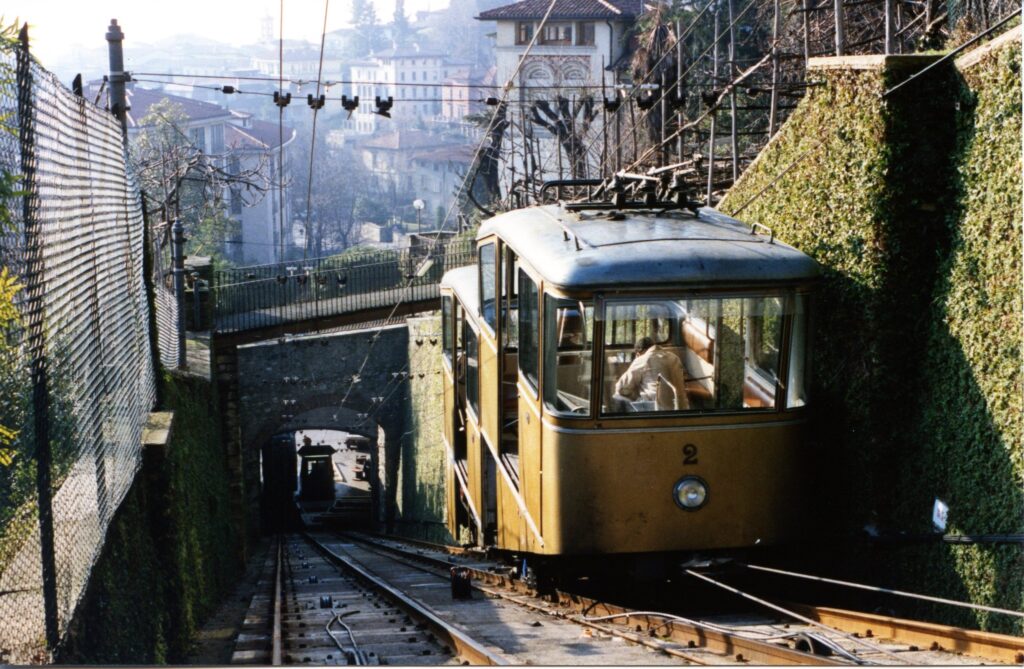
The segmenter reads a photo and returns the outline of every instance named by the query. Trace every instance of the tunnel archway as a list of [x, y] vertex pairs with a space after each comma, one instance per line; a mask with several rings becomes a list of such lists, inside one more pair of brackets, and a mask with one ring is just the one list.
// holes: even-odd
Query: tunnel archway
[[[247, 431], [243, 449], [258, 460], [260, 487], [258, 499], [262, 529], [266, 533], [302, 525], [387, 528], [394, 515], [394, 487], [400, 450], [398, 446], [404, 424], [404, 414], [376, 400], [352, 392], [346, 399], [343, 394], [331, 393], [296, 398], [278, 420], [267, 419]], [[316, 486], [330, 486], [334, 493], [311, 492]], [[304, 448], [310, 451], [310, 457], [303, 456]]]
[[294, 429], [337, 429], [367, 437], [376, 446], [372, 468], [386, 494], [374, 491], [374, 520], [383, 529], [395, 515], [396, 502], [393, 490], [401, 448], [398, 443], [407, 426], [408, 391], [400, 372], [408, 364], [408, 329], [403, 323], [379, 328], [273, 339], [234, 346], [219, 345], [215, 358], [222, 410], [226, 413], [225, 435], [229, 450], [229, 466], [238, 473], [236, 497], [239, 521], [254, 535], [261, 529], [261, 448], [278, 432]]

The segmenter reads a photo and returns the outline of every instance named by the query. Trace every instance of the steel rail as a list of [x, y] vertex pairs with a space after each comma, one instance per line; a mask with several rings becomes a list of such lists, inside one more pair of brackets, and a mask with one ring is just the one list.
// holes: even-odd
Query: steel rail
[[[716, 586], [743, 598], [794, 618], [812, 626], [824, 629], [828, 631], [836, 632], [836, 629], [773, 603], [745, 592], [690, 569], [685, 569], [684, 573]], [[890, 651], [843, 632], [839, 632], [851, 643], [865, 647], [871, 651], [883, 654], [900, 662], [905, 662], [898, 655]]]
[[271, 663], [274, 666], [282, 666], [282, 613], [281, 609], [282, 591], [282, 556], [283, 552], [282, 541], [279, 536], [277, 543], [276, 555], [275, 578], [273, 600], [272, 642]]
[[799, 604], [787, 604], [788, 607], [810, 618], [834, 628], [868, 637], [885, 638], [926, 649], [953, 651], [997, 662], [1012, 664], [1024, 664], [1024, 639], [1019, 637], [893, 617], [825, 607], [816, 607]]
[[436, 613], [365, 569], [362, 565], [351, 559], [335, 552], [307, 534], [305, 538], [311, 545], [329, 560], [351, 572], [358, 578], [376, 589], [385, 593], [411, 615], [425, 624], [433, 634], [451, 646], [459, 657], [473, 665], [510, 665], [508, 660], [443, 620]]
[[[702, 649], [733, 657], [740, 662], [770, 665], [816, 665], [849, 666], [849, 663], [826, 657], [814, 655], [782, 646], [714, 629], [698, 623], [692, 624], [679, 621], [665, 622], [662, 617], [639, 615], [627, 608], [556, 590], [552, 603], [580, 615], [565, 615], [534, 603], [512, 600], [522, 605], [640, 643], [644, 636], [633, 633], [624, 634], [612, 628], [585, 619], [589, 617], [611, 615], [627, 616], [644, 624], [646, 631], [657, 628], [666, 629], [666, 634], [662, 641], [670, 640], [686, 647], [686, 651], [668, 648], [663, 644], [652, 644], [647, 639], [644, 645], [693, 662], [700, 662], [693, 653]], [[490, 594], [502, 595], [478, 584], [494, 585], [521, 595], [537, 596], [537, 592], [522, 581], [504, 574], [487, 571], [459, 564], [459, 567], [467, 569], [475, 582], [474, 587]], [[417, 553], [407, 553], [399, 549], [362, 535], [346, 534], [346, 538], [403, 554], [406, 558], [433, 563], [446, 569], [454, 566], [445, 560]]]
[[899, 596], [964, 608], [1019, 617], [1024, 618], [1024, 612], [954, 600], [904, 591], [841, 580], [766, 567], [745, 563], [739, 563], [749, 569], [769, 573], [837, 585], [874, 592]]

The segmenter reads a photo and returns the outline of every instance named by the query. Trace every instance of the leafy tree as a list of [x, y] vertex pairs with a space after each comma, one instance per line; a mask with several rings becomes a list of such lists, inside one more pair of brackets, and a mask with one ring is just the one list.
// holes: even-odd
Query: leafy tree
[[372, 0], [353, 0], [352, 15], [351, 22], [357, 31], [359, 51], [363, 55], [368, 54], [385, 46], [384, 34], [375, 10]]
[[411, 36], [411, 32], [408, 20], [405, 15], [404, 4], [404, 0], [395, 0], [395, 7], [391, 29], [392, 38], [396, 46], [405, 45], [409, 40]]

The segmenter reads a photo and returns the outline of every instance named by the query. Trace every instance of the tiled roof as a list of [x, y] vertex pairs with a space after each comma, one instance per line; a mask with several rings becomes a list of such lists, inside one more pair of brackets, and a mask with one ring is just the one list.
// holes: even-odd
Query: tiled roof
[[[166, 93], [160, 90], [148, 89], [132, 86], [125, 91], [130, 109], [127, 115], [129, 128], [138, 128], [140, 120], [146, 116], [152, 106], [165, 99], [180, 106], [187, 118], [187, 123], [192, 123], [223, 119], [225, 146], [229, 148], [262, 150], [276, 148], [279, 144], [279, 133], [278, 124], [249, 118], [246, 127], [242, 127], [246, 115], [237, 113], [215, 104]], [[95, 99], [99, 89], [99, 82], [90, 82], [84, 95], [88, 99]], [[295, 138], [296, 130], [286, 125], [283, 130], [285, 144]], [[103, 96], [110, 91], [108, 86]]]
[[158, 90], [146, 89], [133, 86], [126, 90], [127, 103], [130, 108], [127, 115], [129, 128], [138, 127], [139, 121], [149, 113], [150, 107], [164, 99], [168, 99], [182, 108], [189, 121], [198, 121], [221, 117], [231, 117], [230, 111], [216, 104], [194, 100], [185, 97], [169, 94]]
[[414, 47], [406, 46], [398, 47], [372, 53], [372, 57], [377, 58], [443, 58], [445, 54], [438, 51], [423, 50], [419, 50]]
[[[630, 19], [641, 13], [642, 0], [557, 0], [550, 16], [551, 20], [570, 19]], [[550, 5], [550, 0], [523, 0], [519, 2], [506, 5], [482, 12], [477, 18], [481, 20], [511, 20], [542, 19]]]
[[361, 147], [371, 149], [396, 150], [401, 151], [431, 147], [449, 146], [452, 142], [448, 139], [417, 130], [397, 130], [392, 132], [379, 135], [365, 140], [360, 143]]
[[462, 144], [460, 145], [439, 147], [415, 152], [411, 158], [414, 161], [431, 162], [449, 162], [461, 164], [471, 164], [475, 155], [475, 148], [468, 144]]
[[[280, 131], [277, 123], [263, 121], [251, 119], [248, 127], [241, 127], [230, 123], [225, 125], [225, 146], [231, 149], [244, 149], [263, 150], [277, 148], [281, 137]], [[294, 128], [283, 126], [283, 144], [289, 143], [297, 134]]]

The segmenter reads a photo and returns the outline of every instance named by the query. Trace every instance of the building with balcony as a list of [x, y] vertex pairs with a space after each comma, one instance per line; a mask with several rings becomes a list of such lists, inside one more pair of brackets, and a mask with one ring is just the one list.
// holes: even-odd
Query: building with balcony
[[[642, 0], [557, 0], [555, 6], [513, 83], [520, 101], [535, 97], [550, 98], [555, 89], [569, 90], [583, 86], [615, 85], [613, 67], [625, 54], [625, 34], [644, 10]], [[482, 12], [477, 20], [496, 22], [496, 52], [497, 82], [502, 83], [509, 81], [527, 47], [534, 38], [550, 5], [549, 0], [523, 0]]]

